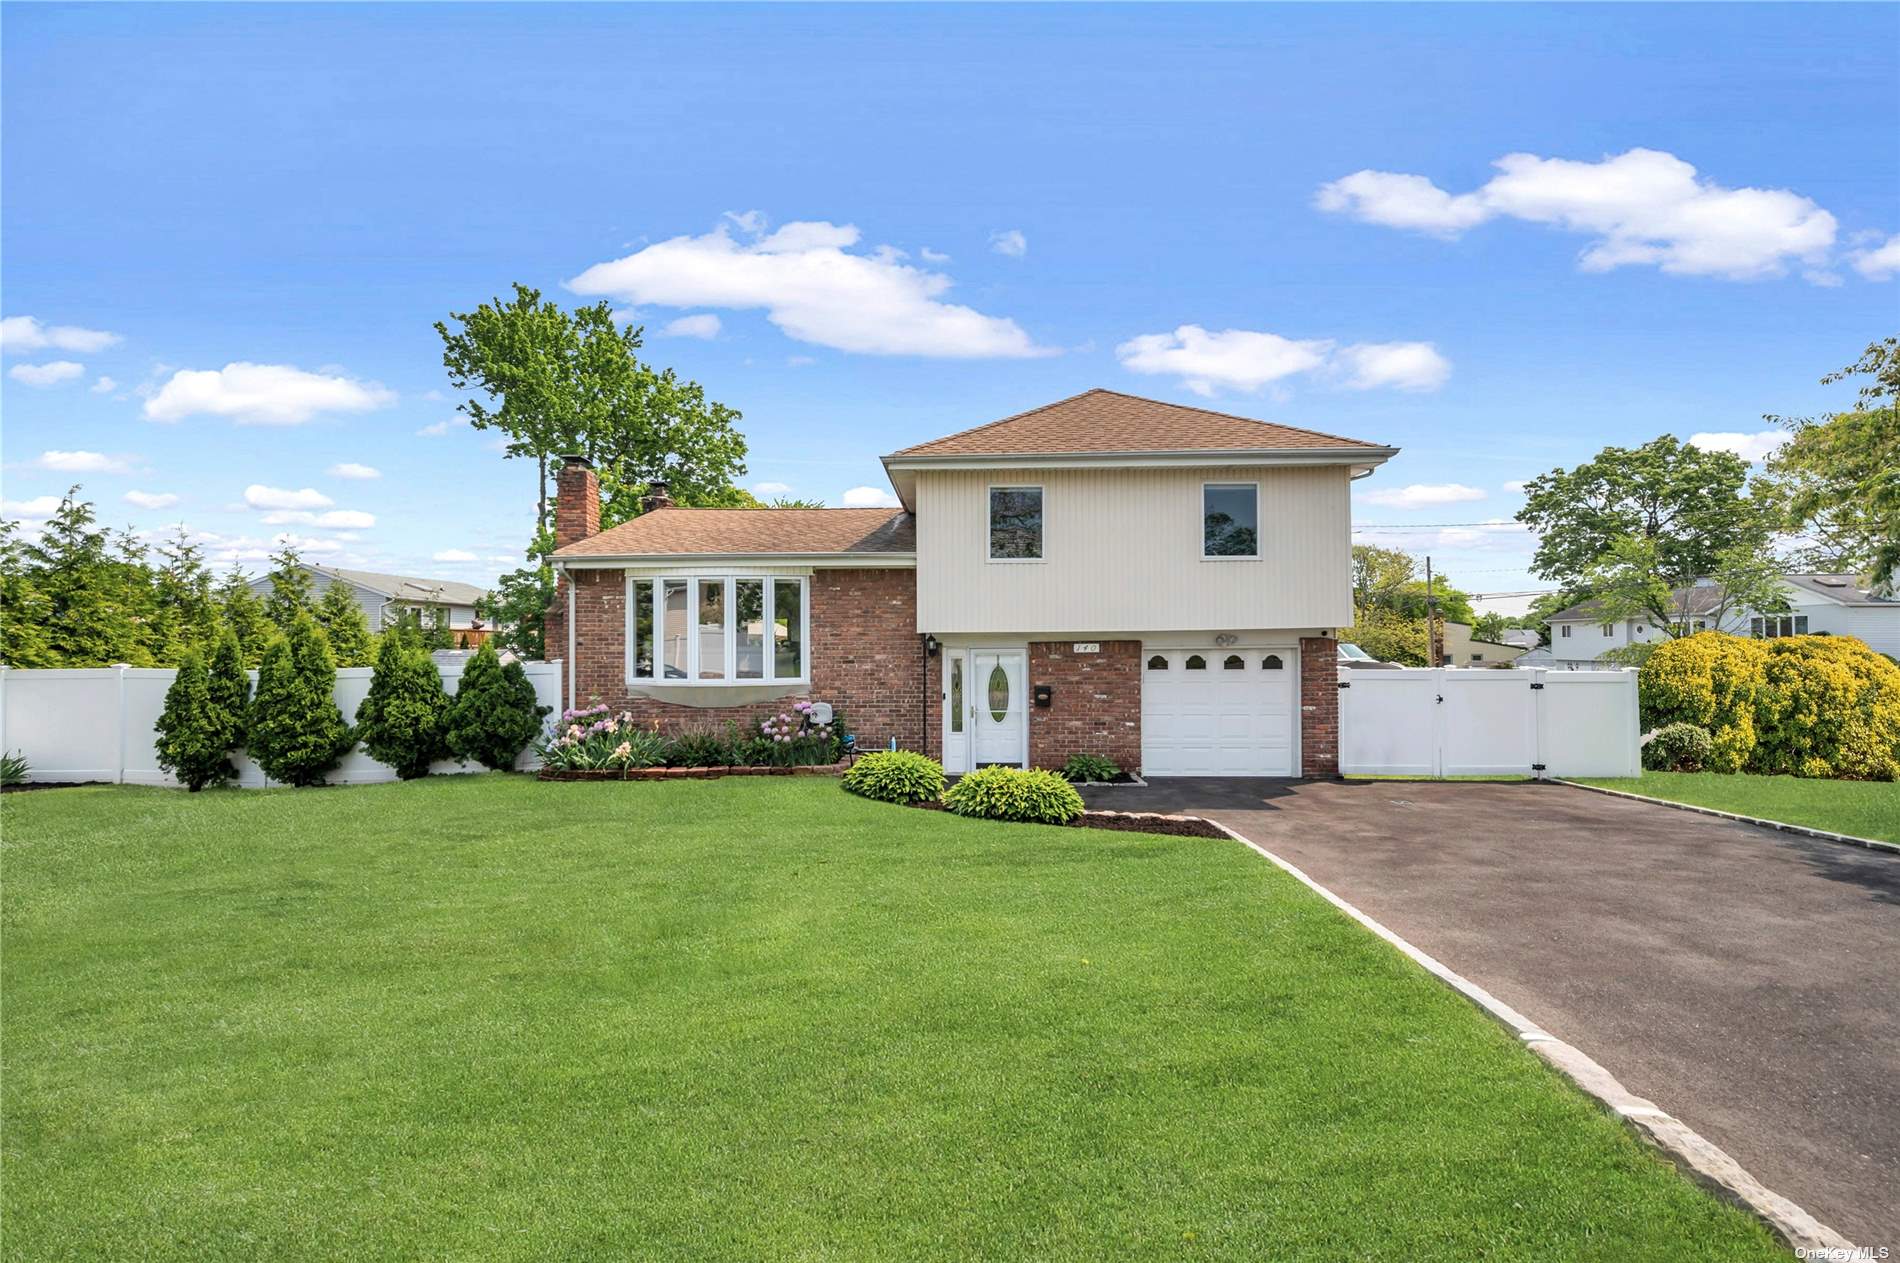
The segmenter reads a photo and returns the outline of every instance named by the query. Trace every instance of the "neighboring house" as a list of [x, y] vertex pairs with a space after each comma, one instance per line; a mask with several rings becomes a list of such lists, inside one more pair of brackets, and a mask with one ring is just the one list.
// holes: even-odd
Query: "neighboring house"
[[1540, 634], [1535, 630], [1524, 628], [1510, 628], [1502, 632], [1500, 638], [1502, 643], [1519, 649], [1527, 653], [1538, 648], [1541, 643]]
[[[1672, 604], [1673, 616], [1695, 631], [1714, 630], [1761, 638], [1818, 633], [1856, 636], [1881, 653], [1900, 656], [1900, 599], [1874, 595], [1853, 575], [1783, 574], [1782, 588], [1790, 609], [1785, 613], [1765, 615], [1748, 609], [1721, 611], [1722, 592], [1709, 580], [1674, 590]], [[1591, 599], [1557, 612], [1549, 618], [1551, 665], [1561, 669], [1595, 665], [1604, 651], [1634, 644], [1653, 644], [1668, 639], [1666, 631], [1651, 618], [1603, 619], [1601, 603]]]
[[602, 701], [666, 728], [754, 723], [802, 698], [834, 704], [863, 750], [895, 744], [941, 757], [951, 773], [989, 764], [1058, 767], [1073, 753], [1096, 753], [1152, 775], [1331, 775], [1337, 768], [1338, 658], [1333, 629], [1351, 624], [1349, 484], [1396, 454], [1388, 447], [1099, 389], [883, 457], [899, 509], [689, 509], [672, 507], [660, 488], [641, 517], [600, 532], [597, 476], [584, 459], [569, 457], [559, 473], [555, 563], [560, 587], [547, 626], [549, 656], [565, 656], [572, 704]]
[[[451, 634], [458, 638], [467, 633], [472, 647], [489, 633], [476, 615], [475, 604], [486, 594], [483, 588], [462, 582], [395, 575], [302, 563], [302, 567], [311, 577], [313, 599], [320, 599], [332, 584], [343, 584], [362, 607], [372, 633], [378, 633], [395, 623], [406, 609], [418, 609], [424, 626], [430, 626], [434, 609], [444, 609]], [[261, 597], [266, 597], [274, 590], [269, 575], [252, 580], [249, 586]]]
[[1443, 624], [1444, 665], [1459, 667], [1489, 667], [1512, 663], [1526, 651], [1522, 646], [1473, 638], [1471, 625], [1446, 620]]

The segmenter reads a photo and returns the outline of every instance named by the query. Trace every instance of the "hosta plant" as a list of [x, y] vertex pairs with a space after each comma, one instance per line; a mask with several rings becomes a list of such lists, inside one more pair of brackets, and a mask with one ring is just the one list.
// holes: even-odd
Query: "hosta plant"
[[946, 808], [957, 815], [1008, 821], [1065, 824], [1081, 816], [1085, 805], [1075, 788], [1054, 772], [997, 766], [985, 768], [960, 777], [942, 796]]

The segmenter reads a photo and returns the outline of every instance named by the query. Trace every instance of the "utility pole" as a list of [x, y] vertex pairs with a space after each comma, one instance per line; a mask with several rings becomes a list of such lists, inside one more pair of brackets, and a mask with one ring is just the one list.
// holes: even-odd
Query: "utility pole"
[[1433, 668], [1442, 666], [1441, 634], [1439, 628], [1437, 606], [1431, 557], [1425, 557], [1427, 589], [1427, 603], [1428, 665]]

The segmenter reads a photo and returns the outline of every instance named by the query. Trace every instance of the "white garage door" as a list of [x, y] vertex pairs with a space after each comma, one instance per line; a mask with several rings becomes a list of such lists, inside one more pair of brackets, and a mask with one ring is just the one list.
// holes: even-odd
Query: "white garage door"
[[1143, 774], [1149, 776], [1293, 776], [1293, 755], [1297, 663], [1292, 649], [1144, 648], [1142, 683]]

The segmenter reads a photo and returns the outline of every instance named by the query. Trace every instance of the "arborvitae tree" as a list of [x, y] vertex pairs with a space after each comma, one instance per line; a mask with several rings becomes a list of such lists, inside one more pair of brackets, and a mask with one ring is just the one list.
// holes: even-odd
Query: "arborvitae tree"
[[251, 588], [244, 575], [234, 567], [226, 579], [220, 591], [221, 618], [225, 626], [234, 633], [239, 643], [245, 663], [252, 666], [260, 664], [266, 648], [277, 633], [266, 612], [262, 601]]
[[453, 645], [452, 637], [448, 626], [448, 612], [443, 606], [430, 607], [424, 627], [423, 638], [424, 647], [431, 651], [452, 649]]
[[158, 764], [194, 792], [235, 776], [236, 772], [228, 757], [226, 740], [227, 724], [212, 699], [203, 657], [196, 649], [185, 651], [166, 696], [163, 710], [154, 728], [159, 738], [155, 744]]
[[263, 658], [256, 694], [248, 716], [248, 751], [270, 779], [297, 786], [319, 785], [353, 744], [352, 735], [334, 701], [335, 665], [326, 637], [307, 611], [294, 617], [287, 635], [272, 641]]
[[245, 744], [247, 718], [251, 696], [251, 684], [236, 634], [228, 627], [222, 629], [209, 667], [208, 684], [209, 698], [215, 714], [222, 726], [223, 749], [234, 751]]
[[288, 632], [297, 615], [313, 608], [313, 582], [294, 546], [287, 544], [272, 557], [273, 567], [269, 575], [273, 590], [265, 602], [265, 611], [272, 623], [281, 631]]
[[466, 665], [449, 713], [446, 735], [451, 752], [461, 759], [474, 759], [495, 770], [511, 770], [522, 749], [540, 732], [541, 717], [551, 708], [538, 706], [534, 689], [518, 661], [502, 664], [492, 645], [484, 644]]
[[[154, 641], [173, 643], [181, 650], [185, 647], [196, 647], [208, 657], [214, 650], [218, 637], [217, 605], [210, 572], [204, 565], [201, 547], [191, 542], [181, 523], [172, 538], [156, 548], [163, 564], [154, 571], [157, 607]], [[171, 657], [154, 647], [153, 656], [161, 664], [177, 661], [175, 650]]]
[[378, 646], [375, 670], [367, 696], [356, 713], [357, 734], [370, 756], [393, 767], [404, 780], [428, 775], [431, 762], [448, 755], [443, 728], [451, 702], [429, 653], [411, 645], [400, 635], [387, 635]]
[[375, 656], [375, 644], [362, 609], [347, 584], [332, 582], [326, 588], [315, 609], [315, 617], [328, 636], [338, 667], [370, 666]]

